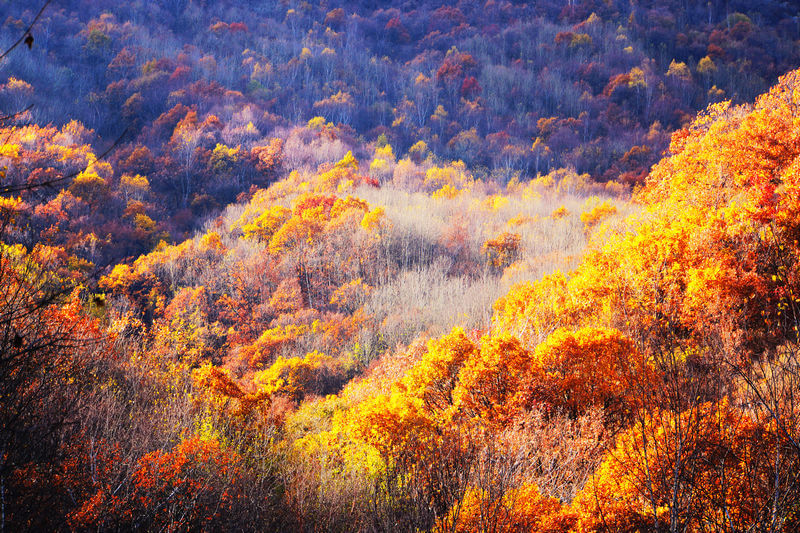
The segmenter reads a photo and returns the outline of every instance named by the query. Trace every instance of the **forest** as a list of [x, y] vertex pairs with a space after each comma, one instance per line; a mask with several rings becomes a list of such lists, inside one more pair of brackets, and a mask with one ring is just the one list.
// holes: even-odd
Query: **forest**
[[597, 532], [795, 532], [800, 528], [800, 12], [790, 1], [589, 0], [352, 2], [160, 0], [0, 0], [0, 531]]

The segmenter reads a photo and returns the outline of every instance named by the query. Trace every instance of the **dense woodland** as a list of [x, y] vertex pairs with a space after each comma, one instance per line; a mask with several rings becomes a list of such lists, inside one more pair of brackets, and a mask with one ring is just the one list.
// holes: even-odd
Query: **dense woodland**
[[386, 2], [247, 2], [0, 1], [0, 531], [202, 531], [668, 532], [798, 531], [800, 522], [800, 69], [800, 11], [789, 2], [751, 1]]

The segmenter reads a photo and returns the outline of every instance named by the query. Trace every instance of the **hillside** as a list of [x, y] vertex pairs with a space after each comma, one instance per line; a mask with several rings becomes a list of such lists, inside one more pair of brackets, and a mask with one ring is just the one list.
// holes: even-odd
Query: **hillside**
[[796, 531], [800, 501], [800, 408], [797, 404], [800, 283], [800, 81], [797, 12], [781, 2], [599, 2], [373, 3], [79, 2], [54, 0], [39, 7], [5, 2], [0, 83], [0, 530], [337, 531]]
[[[711, 103], [730, 99], [735, 103], [751, 102], [787, 71], [800, 65], [796, 14], [786, 2], [647, 2], [607, 1], [512, 3], [320, 3], [140, 2], [50, 1], [35, 24], [31, 50], [17, 49], [4, 60], [0, 100], [8, 126], [56, 128], [25, 133], [36, 137], [23, 146], [23, 160], [52, 145], [77, 149], [77, 153], [61, 154], [57, 165], [27, 160], [6, 177], [15, 184], [48, 178], [33, 171], [52, 167], [58, 172], [82, 168], [88, 152], [98, 155], [117, 142], [89, 182], [100, 190], [57, 200], [73, 218], [102, 204], [80, 228], [96, 236], [100, 257], [86, 260], [106, 266], [151, 250], [162, 238], [176, 243], [192, 235], [203, 223], [253, 186], [263, 187], [292, 170], [340, 160], [349, 149], [365, 165], [377, 145], [390, 144], [396, 159], [419, 157], [420, 143], [442, 162], [462, 160], [479, 178], [504, 184], [567, 167], [602, 183], [639, 184], [667, 147], [670, 134]], [[37, 13], [27, 2], [5, 2], [1, 47], [21, 34]], [[372, 172], [380, 180], [393, 173], [393, 166], [378, 159]], [[312, 142], [313, 133], [298, 127], [308, 124], [326, 134]]]

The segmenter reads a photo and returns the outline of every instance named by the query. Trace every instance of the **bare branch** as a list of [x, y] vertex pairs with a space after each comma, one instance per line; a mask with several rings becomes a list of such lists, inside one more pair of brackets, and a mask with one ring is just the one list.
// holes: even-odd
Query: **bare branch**
[[35, 104], [31, 104], [26, 107], [16, 112], [14, 112], [8, 115], [0, 116], [0, 123], [16, 118], [33, 108]]
[[21, 44], [27, 40], [25, 39], [31, 35], [31, 31], [36, 23], [52, 0], [46, 0], [44, 4], [34, 18], [30, 24], [25, 30], [21, 36], [4, 52], [0, 56], [0, 60], [4, 59], [8, 54]]

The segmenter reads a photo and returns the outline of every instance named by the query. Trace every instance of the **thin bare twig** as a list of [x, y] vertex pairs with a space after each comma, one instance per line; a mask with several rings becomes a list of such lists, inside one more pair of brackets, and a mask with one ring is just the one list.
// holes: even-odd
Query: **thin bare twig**
[[21, 115], [30, 110], [34, 107], [34, 104], [30, 104], [25, 108], [20, 110], [12, 113], [8, 115], [0, 116], [0, 123], [4, 122], [8, 120], [13, 119]]
[[44, 4], [34, 18], [30, 24], [25, 30], [21, 36], [4, 52], [0, 56], [0, 60], [4, 59], [6, 56], [18, 46], [25, 41], [26, 37], [31, 34], [31, 31], [36, 23], [52, 0], [46, 0]]

